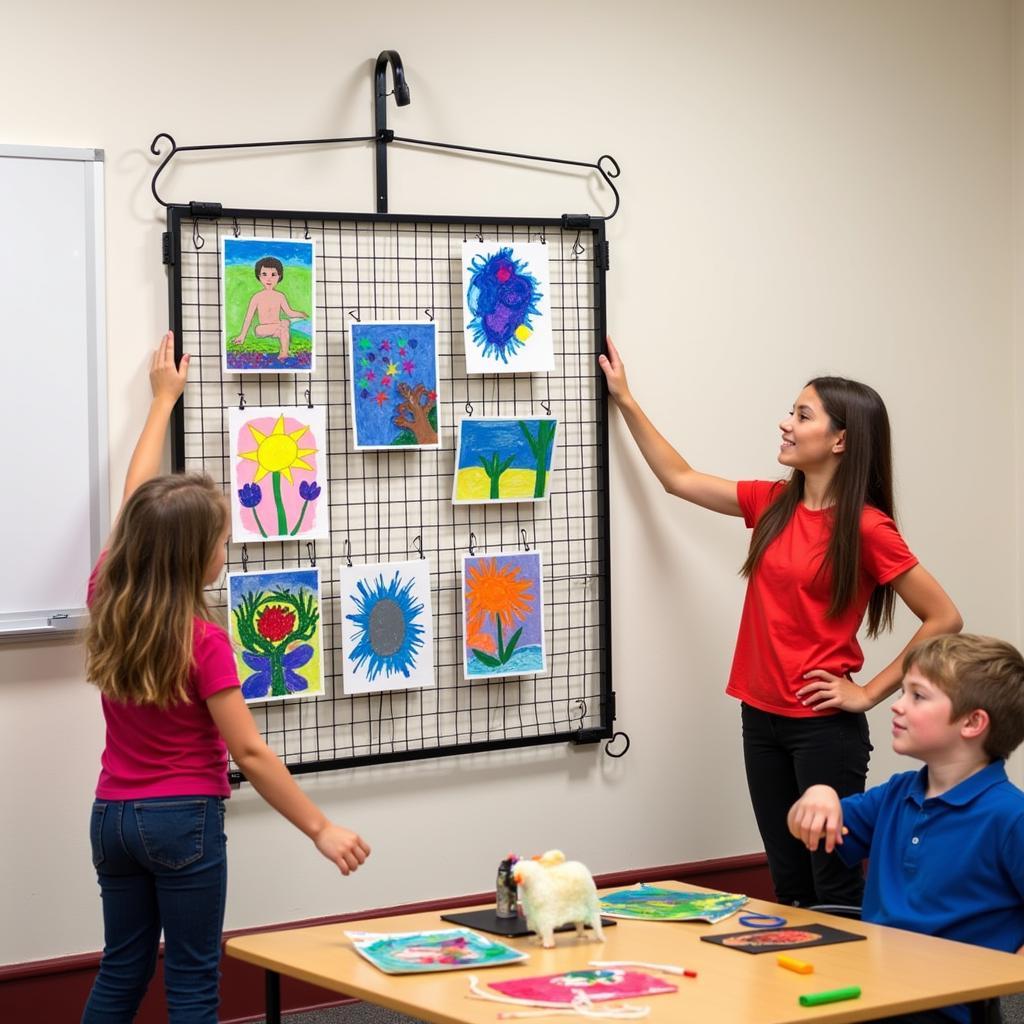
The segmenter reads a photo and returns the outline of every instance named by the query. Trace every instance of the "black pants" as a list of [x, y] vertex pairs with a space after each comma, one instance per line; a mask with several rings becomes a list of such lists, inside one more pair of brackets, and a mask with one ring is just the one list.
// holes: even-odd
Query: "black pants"
[[802, 906], [825, 903], [860, 906], [863, 893], [863, 874], [859, 865], [848, 869], [835, 853], [811, 852], [787, 830], [787, 811], [811, 784], [828, 784], [842, 797], [864, 791], [871, 744], [865, 715], [845, 712], [812, 718], [793, 718], [764, 712], [743, 703], [742, 708], [743, 747], [748, 787], [778, 902]]

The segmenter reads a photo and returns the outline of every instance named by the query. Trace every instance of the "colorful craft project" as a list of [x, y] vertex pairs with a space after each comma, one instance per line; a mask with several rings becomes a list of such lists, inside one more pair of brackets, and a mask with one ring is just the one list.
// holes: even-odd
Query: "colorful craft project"
[[227, 574], [229, 631], [236, 648], [236, 658], [243, 697], [250, 702], [323, 695], [319, 568], [293, 570], [238, 573]]
[[676, 985], [643, 972], [616, 968], [589, 968], [554, 974], [489, 983], [490, 988], [512, 998], [554, 1004], [568, 1004], [573, 1002], [578, 993], [584, 993], [593, 1002], [672, 993], [678, 990]]
[[222, 239], [221, 274], [223, 301], [223, 368], [225, 372], [244, 373], [309, 372], [315, 370], [315, 249], [313, 241], [251, 237]]
[[702, 940], [750, 953], [760, 953], [864, 940], [867, 936], [819, 924], [810, 924], [794, 928], [767, 930], [755, 930], [733, 933], [701, 936]]
[[350, 392], [354, 421], [354, 443], [356, 448], [366, 450], [438, 446], [438, 360], [435, 325], [431, 322], [378, 321], [353, 323], [350, 328], [351, 382]]
[[443, 971], [506, 965], [527, 959], [527, 954], [463, 928], [419, 932], [393, 933], [346, 932], [356, 952], [386, 974], [399, 974]]
[[429, 563], [425, 559], [411, 562], [340, 566], [339, 573], [342, 618], [343, 684], [346, 695], [434, 686], [434, 657]]
[[466, 369], [468, 373], [509, 373], [554, 370], [550, 305], [550, 278], [547, 249], [543, 243], [466, 241], [462, 248]]
[[549, 497], [558, 419], [548, 417], [542, 418], [489, 417], [485, 418], [465, 418], [459, 421], [453, 500], [454, 504], [533, 501], [544, 501]]
[[727, 918], [748, 902], [748, 897], [738, 894], [676, 891], [642, 884], [631, 888], [617, 891], [600, 897], [601, 912], [612, 917], [651, 921], [674, 921], [701, 920], [713, 923]]
[[324, 477], [326, 460], [320, 461], [326, 437], [324, 408], [293, 407], [233, 408], [229, 411], [230, 452], [232, 479], [232, 539], [236, 542], [326, 538], [329, 533]]
[[541, 672], [547, 668], [543, 624], [542, 561], [539, 552], [512, 552], [486, 556], [468, 555], [463, 558], [462, 586], [464, 633], [464, 673], [470, 679], [491, 678]]

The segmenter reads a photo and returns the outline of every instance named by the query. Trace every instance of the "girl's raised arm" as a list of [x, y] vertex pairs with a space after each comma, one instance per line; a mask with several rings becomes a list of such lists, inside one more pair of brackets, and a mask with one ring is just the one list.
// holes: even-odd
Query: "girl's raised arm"
[[630, 392], [621, 359], [609, 336], [606, 340], [608, 354], [599, 356], [599, 364], [605, 375], [610, 393], [615, 400], [642, 455], [667, 492], [710, 510], [733, 516], [742, 515], [737, 496], [736, 482], [696, 471], [656, 429]]

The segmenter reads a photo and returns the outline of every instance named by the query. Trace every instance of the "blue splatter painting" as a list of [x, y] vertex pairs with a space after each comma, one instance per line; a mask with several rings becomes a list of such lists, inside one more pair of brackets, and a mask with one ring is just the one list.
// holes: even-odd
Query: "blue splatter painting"
[[554, 370], [550, 304], [550, 277], [546, 244], [540, 243], [466, 241], [463, 245], [463, 272], [466, 368], [468, 373], [506, 373]]

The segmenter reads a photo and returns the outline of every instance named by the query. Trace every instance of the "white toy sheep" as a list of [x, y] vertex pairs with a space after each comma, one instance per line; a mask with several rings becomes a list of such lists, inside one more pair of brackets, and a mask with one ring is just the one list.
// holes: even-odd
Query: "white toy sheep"
[[584, 935], [584, 924], [592, 928], [594, 941], [603, 942], [599, 902], [594, 881], [588, 869], [580, 862], [566, 860], [561, 851], [552, 850], [532, 860], [520, 860], [514, 866], [514, 879], [519, 886], [524, 914], [528, 925], [538, 936], [544, 948], [552, 948], [554, 944], [553, 931], [561, 925], [575, 924], [578, 939]]

